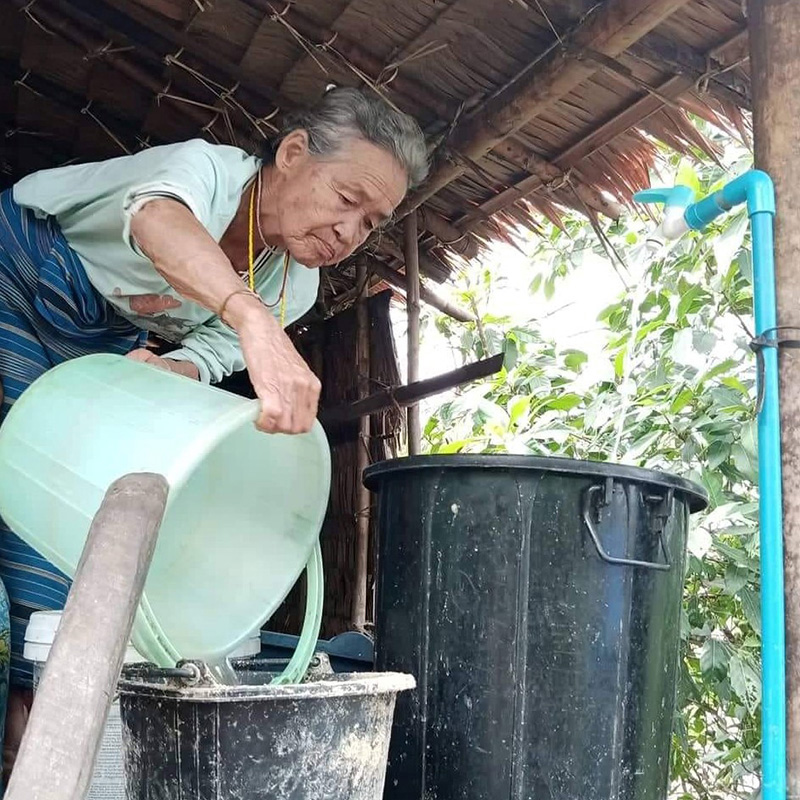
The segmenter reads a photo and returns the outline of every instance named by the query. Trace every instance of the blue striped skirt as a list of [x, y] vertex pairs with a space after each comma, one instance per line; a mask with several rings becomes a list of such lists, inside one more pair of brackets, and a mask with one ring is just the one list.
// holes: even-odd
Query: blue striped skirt
[[[4, 393], [0, 414], [0, 424], [20, 394], [49, 368], [69, 359], [100, 352], [124, 354], [144, 343], [147, 334], [118, 315], [89, 282], [79, 257], [69, 246], [54, 218], [40, 219], [14, 202], [11, 190], [0, 193], [0, 378]], [[0, 519], [0, 575], [9, 596], [11, 621], [11, 685], [30, 686], [32, 677], [30, 665], [22, 659], [25, 626], [31, 613], [40, 610], [58, 610], [64, 607], [70, 583], [68, 578], [21, 540]]]

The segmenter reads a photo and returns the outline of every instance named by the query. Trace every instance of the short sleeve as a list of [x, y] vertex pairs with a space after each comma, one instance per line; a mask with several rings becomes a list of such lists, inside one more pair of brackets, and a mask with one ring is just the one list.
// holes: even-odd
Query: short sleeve
[[210, 224], [215, 195], [224, 181], [223, 166], [211, 145], [202, 140], [192, 140], [170, 149], [169, 156], [162, 159], [132, 185], [125, 194], [123, 200], [124, 229], [123, 234], [125, 242], [140, 255], [131, 237], [130, 230], [131, 219], [148, 201], [159, 198], [172, 198], [184, 204], [205, 227]]

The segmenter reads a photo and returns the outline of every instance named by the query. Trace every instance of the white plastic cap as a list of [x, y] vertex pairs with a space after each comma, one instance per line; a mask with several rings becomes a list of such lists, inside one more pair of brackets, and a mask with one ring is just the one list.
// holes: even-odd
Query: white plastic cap
[[[51, 648], [62, 617], [62, 611], [41, 611], [32, 613], [25, 631], [23, 656], [26, 660], [37, 663], [46, 663]], [[142, 657], [130, 644], [126, 650], [124, 663], [128, 664], [144, 661]]]

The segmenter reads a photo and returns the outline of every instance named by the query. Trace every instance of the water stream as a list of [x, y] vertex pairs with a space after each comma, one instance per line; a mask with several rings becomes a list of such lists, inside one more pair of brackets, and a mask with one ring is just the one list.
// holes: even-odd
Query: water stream
[[240, 684], [239, 676], [233, 668], [228, 658], [223, 658], [216, 661], [206, 661], [206, 665], [211, 676], [215, 683], [227, 686], [236, 686]]

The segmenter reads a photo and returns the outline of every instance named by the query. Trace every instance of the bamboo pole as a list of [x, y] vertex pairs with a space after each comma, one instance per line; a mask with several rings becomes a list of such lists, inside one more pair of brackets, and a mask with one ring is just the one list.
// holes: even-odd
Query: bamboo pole
[[[363, 484], [362, 475], [369, 464], [370, 414], [365, 414], [359, 418], [359, 435], [357, 445], [356, 520], [356, 576], [352, 607], [351, 620], [354, 628], [363, 631], [366, 624], [369, 566], [370, 493]], [[370, 389], [370, 351], [368, 289], [368, 272], [364, 262], [357, 264], [356, 276], [357, 284], [361, 291], [356, 307], [357, 326], [356, 357], [358, 396], [360, 400], [368, 397]]]
[[374, 414], [391, 407], [405, 407], [453, 388], [488, 377], [499, 372], [505, 362], [503, 353], [463, 366], [447, 373], [406, 385], [380, 391], [354, 403], [346, 404], [323, 410], [319, 416], [320, 423], [328, 428], [346, 423], [368, 414]]
[[[420, 315], [420, 282], [417, 213], [412, 213], [407, 216], [404, 222], [404, 242], [407, 286], [406, 290], [408, 327], [407, 331], [408, 361], [407, 383], [416, 383], [419, 377]], [[415, 455], [420, 452], [421, 434], [419, 407], [416, 403], [408, 407], [407, 425], [408, 431], [408, 455]]]
[[[420, 291], [420, 300], [449, 316], [459, 322], [475, 322], [475, 317], [473, 313], [462, 308], [451, 301], [438, 295], [420, 281], [419, 287]], [[370, 259], [367, 265], [369, 270], [387, 283], [395, 287], [407, 290], [407, 277], [378, 259]]]
[[[753, 80], [754, 132], [756, 165], [769, 172], [775, 183], [777, 206], [775, 229], [776, 280], [778, 325], [796, 327], [800, 324], [797, 300], [800, 294], [800, 231], [795, 219], [800, 201], [800, 163], [797, 151], [797, 121], [800, 117], [800, 60], [797, 43], [800, 38], [800, 4], [794, 0], [760, 0], [749, 3], [750, 17], [751, 68]], [[800, 351], [787, 348], [779, 352], [782, 447], [787, 669], [787, 798], [800, 799], [800, 607], [796, 601], [800, 590], [800, 495], [796, 488], [800, 482]]]

